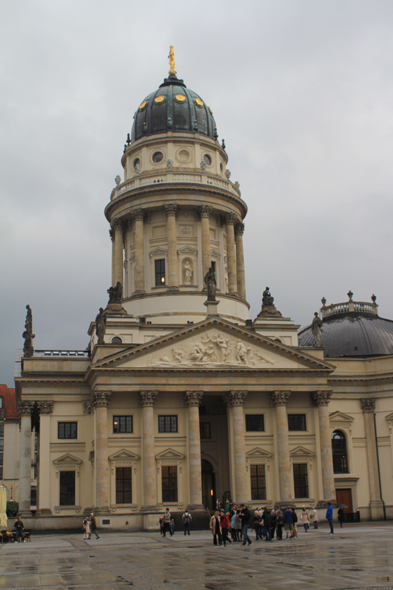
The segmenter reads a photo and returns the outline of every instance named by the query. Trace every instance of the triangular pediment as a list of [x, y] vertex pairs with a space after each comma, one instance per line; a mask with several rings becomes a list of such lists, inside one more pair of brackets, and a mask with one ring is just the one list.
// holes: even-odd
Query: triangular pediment
[[263, 449], [259, 447], [256, 447], [246, 453], [246, 458], [249, 459], [266, 458], [271, 458], [272, 454]]
[[110, 462], [111, 461], [122, 460], [134, 460], [134, 461], [139, 459], [139, 456], [126, 449], [121, 449], [121, 450], [115, 453], [109, 457]]
[[292, 450], [290, 452], [290, 457], [310, 457], [314, 455], [314, 453], [306, 448], [301, 446], [297, 446]]
[[388, 421], [393, 421], [393, 412], [391, 413], [384, 418]]
[[149, 254], [150, 258], [158, 256], [166, 256], [167, 252], [167, 250], [161, 247], [156, 247], [155, 249], [151, 250]]
[[198, 250], [197, 249], [187, 245], [178, 249], [177, 252], [180, 254], [185, 254], [196, 255], [198, 254]]
[[185, 458], [185, 456], [177, 451], [173, 449], [170, 448], [163, 451], [156, 455], [156, 460], [170, 459], [177, 460], [181, 460]]
[[67, 453], [54, 460], [53, 461], [54, 464], [58, 466], [65, 465], [80, 465], [83, 461], [77, 457], [69, 453]]
[[92, 368], [131, 370], [142, 368], [146, 369], [181, 370], [185, 369], [206, 370], [218, 369], [255, 370], [288, 370], [292, 371], [315, 370], [331, 372], [335, 369], [328, 363], [312, 356], [294, 347], [290, 347], [218, 317], [207, 318], [197, 324], [191, 325], [139, 346], [124, 350], [96, 363]]
[[349, 424], [353, 422], [354, 418], [342, 412], [338, 411], [329, 414], [329, 421], [332, 422], [346, 422]]

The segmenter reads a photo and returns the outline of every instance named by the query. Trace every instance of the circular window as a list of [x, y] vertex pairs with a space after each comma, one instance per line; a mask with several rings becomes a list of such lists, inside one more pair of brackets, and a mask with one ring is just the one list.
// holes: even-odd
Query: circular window
[[160, 104], [164, 102], [165, 100], [165, 96], [161, 95], [157, 96], [154, 100], [155, 100], [155, 103]]
[[116, 336], [117, 337], [113, 337], [111, 341], [112, 344], [122, 344], [122, 342], [121, 338]]
[[197, 106], [201, 107], [205, 104], [203, 102], [200, 98], [196, 98], [195, 101], [195, 102], [197, 105]]
[[206, 165], [210, 166], [212, 164], [212, 160], [210, 156], [211, 155], [205, 154], [203, 157], [203, 161], [204, 161]]
[[135, 158], [135, 159], [133, 163], [134, 170], [138, 172], [140, 171], [141, 162], [139, 158]]
[[139, 109], [141, 111], [142, 111], [146, 108], [147, 104], [147, 102], [145, 101], [143, 101], [140, 106]]
[[178, 156], [179, 160], [182, 162], [188, 162], [190, 158], [190, 154], [187, 149], [183, 149], [179, 151]]
[[163, 157], [163, 153], [159, 151], [156, 151], [152, 156], [152, 160], [154, 163], [158, 163], [162, 161], [164, 156]]
[[175, 97], [176, 101], [181, 102], [179, 103], [184, 103], [186, 101], [186, 97], [182, 94], [177, 94]]

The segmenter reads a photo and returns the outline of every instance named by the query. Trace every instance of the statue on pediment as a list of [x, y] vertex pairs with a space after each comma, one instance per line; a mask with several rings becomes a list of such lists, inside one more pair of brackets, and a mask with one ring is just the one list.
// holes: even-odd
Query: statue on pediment
[[216, 301], [215, 292], [216, 294], [216, 286], [217, 284], [215, 274], [213, 267], [210, 267], [207, 273], [206, 273], [204, 281], [207, 288], [207, 300], [210, 301]]
[[96, 327], [96, 333], [98, 341], [97, 343], [100, 344], [104, 344], [104, 337], [106, 329], [106, 315], [102, 306], [99, 310], [99, 312], [96, 317], [95, 321]]
[[322, 346], [321, 342], [322, 330], [323, 332], [322, 327], [323, 323], [319, 316], [317, 312], [314, 312], [314, 317], [311, 326], [311, 331], [313, 335], [313, 346], [316, 347], [320, 347]]
[[257, 317], [282, 317], [282, 314], [276, 308], [274, 304], [274, 297], [271, 295], [269, 287], [266, 287], [263, 293], [262, 298], [262, 308], [260, 312]]
[[110, 287], [107, 291], [109, 295], [109, 299], [108, 304], [115, 303], [121, 303], [122, 293], [122, 286], [120, 282], [118, 281], [114, 287]]
[[27, 311], [25, 323], [25, 330], [22, 335], [24, 339], [24, 346], [23, 351], [24, 357], [31, 357], [34, 355], [33, 340], [36, 337], [33, 333], [33, 326], [32, 311], [29, 304], [26, 307]]

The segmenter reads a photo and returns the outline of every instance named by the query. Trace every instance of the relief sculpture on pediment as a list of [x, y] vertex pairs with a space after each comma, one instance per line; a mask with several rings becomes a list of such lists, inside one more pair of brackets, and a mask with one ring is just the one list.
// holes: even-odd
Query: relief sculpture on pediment
[[194, 339], [180, 346], [174, 347], [161, 356], [153, 358], [151, 364], [157, 366], [179, 365], [186, 366], [220, 366], [218, 365], [253, 367], [260, 366], [266, 364], [274, 365], [274, 361], [270, 358], [265, 356], [242, 340], [229, 337], [222, 333], [218, 332], [206, 334], [197, 339]]

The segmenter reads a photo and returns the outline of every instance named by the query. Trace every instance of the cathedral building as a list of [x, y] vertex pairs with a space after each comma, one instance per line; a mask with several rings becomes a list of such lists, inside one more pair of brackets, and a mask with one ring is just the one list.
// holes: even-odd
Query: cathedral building
[[[110, 227], [112, 254], [112, 280], [108, 304], [88, 326], [90, 341], [87, 351], [34, 350], [31, 309], [26, 320], [25, 347], [15, 381], [20, 423], [19, 505], [26, 527], [39, 529], [79, 527], [84, 513], [94, 511], [100, 527], [136, 530], [158, 528], [158, 515], [168, 506], [172, 512], [213, 510], [216, 498], [229, 498], [252, 507], [267, 505], [317, 506], [322, 511], [329, 500], [347, 505], [348, 518], [375, 519], [393, 516], [393, 322], [379, 318], [376, 304], [350, 302], [322, 307], [322, 318], [298, 334], [299, 326], [278, 311], [268, 287], [264, 292], [261, 311], [254, 320], [248, 316], [243, 245], [247, 207], [236, 182], [232, 183], [224, 141], [220, 144], [212, 109], [175, 74], [173, 58], [166, 80], [138, 105], [121, 160], [125, 176], [117, 179], [104, 212]], [[30, 501], [31, 474], [32, 414], [38, 435], [37, 472], [37, 510], [32, 515]]]

